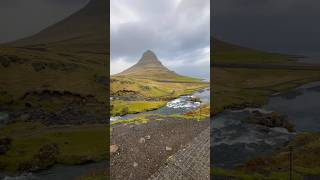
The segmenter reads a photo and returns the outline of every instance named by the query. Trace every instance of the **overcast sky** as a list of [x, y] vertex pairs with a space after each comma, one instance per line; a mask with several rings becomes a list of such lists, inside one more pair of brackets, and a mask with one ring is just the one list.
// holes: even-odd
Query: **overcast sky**
[[210, 0], [119, 0], [111, 0], [111, 74], [118, 73], [136, 63], [141, 57], [143, 52], [149, 49], [155, 52], [162, 63], [172, 70], [184, 75], [199, 77], [208, 79], [209, 75], [210, 31]]
[[214, 0], [212, 6], [212, 13], [213, 29], [214, 33], [218, 38], [242, 45], [266, 50], [299, 54], [305, 54], [310, 55], [315, 54], [319, 54], [320, 48], [320, 25], [319, 21], [320, 17], [320, 0]]
[[88, 0], [0, 0], [0, 43], [11, 41], [26, 37], [34, 34], [45, 28], [50, 25], [55, 23], [61, 20], [75, 12], [87, 4]]

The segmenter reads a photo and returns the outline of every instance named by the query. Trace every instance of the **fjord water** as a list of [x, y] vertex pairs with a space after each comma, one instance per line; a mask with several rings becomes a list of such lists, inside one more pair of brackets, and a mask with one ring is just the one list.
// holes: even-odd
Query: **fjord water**
[[211, 162], [214, 167], [232, 168], [237, 165], [243, 164], [245, 161], [258, 155], [269, 153], [286, 145], [288, 141], [296, 135], [296, 133], [291, 133], [283, 128], [270, 128], [258, 125], [245, 123], [251, 111], [258, 111], [265, 113], [276, 111], [287, 115], [290, 122], [294, 125], [296, 132], [307, 131], [320, 131], [320, 113], [319, 109], [320, 105], [320, 82], [315, 82], [300, 87], [290, 91], [271, 96], [267, 104], [260, 108], [247, 108], [235, 111], [227, 110], [213, 117], [211, 121]]

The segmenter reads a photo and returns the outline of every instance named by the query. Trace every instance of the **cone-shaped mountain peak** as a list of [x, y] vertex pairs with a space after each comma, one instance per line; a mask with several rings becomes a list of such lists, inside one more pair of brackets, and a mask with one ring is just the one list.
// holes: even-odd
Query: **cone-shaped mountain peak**
[[179, 76], [181, 76], [170, 70], [168, 68], [164, 66], [153, 51], [149, 50], [148, 50], [143, 53], [143, 54], [141, 58], [136, 64], [124, 71], [117, 75], [128, 75], [137, 77], [152, 78], [161, 78], [159, 79], [168, 78], [175, 78]]
[[165, 68], [159, 60], [155, 53], [153, 51], [149, 50], [145, 51], [147, 52], [144, 52], [141, 58], [138, 62], [137, 65], [144, 66], [148, 65], [151, 66], [163, 66]]

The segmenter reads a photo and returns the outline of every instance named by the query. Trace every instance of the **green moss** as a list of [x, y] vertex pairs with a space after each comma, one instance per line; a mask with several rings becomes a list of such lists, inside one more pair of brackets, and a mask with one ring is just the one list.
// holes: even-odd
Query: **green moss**
[[125, 120], [120, 120], [112, 122], [111, 125], [114, 125], [122, 123], [131, 124], [131, 123], [140, 124], [144, 124], [150, 121], [148, 120], [150, 119], [145, 118], [145, 116], [141, 116], [136, 118]]
[[134, 114], [136, 113], [148, 111], [160, 108], [161, 107], [166, 105], [166, 102], [164, 101], [125, 101], [115, 100], [111, 102], [112, 109], [111, 112], [112, 117], [113, 116], [118, 116], [128, 114]]

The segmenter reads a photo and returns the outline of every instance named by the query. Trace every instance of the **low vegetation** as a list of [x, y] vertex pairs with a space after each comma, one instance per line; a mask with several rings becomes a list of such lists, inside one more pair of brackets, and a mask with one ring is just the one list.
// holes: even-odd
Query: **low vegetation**
[[67, 164], [81, 164], [96, 161], [106, 160], [107, 154], [107, 150], [105, 145], [108, 141], [107, 136], [107, 127], [103, 125], [54, 126], [47, 127], [39, 123], [14, 123], [0, 129], [0, 138], [10, 138], [11, 142], [6, 152], [0, 155], [0, 169], [3, 171], [15, 172], [16, 171], [35, 170], [44, 169], [49, 167], [56, 163]]
[[303, 133], [296, 136], [288, 145], [284, 147], [280, 150], [270, 155], [267, 155], [254, 158], [245, 163], [245, 165], [236, 168], [232, 170], [226, 170], [219, 168], [213, 168], [211, 172], [213, 176], [228, 177], [232, 177], [238, 179], [273, 179], [278, 180], [285, 179], [289, 179], [290, 155], [290, 147], [292, 147], [292, 154], [293, 159], [292, 163], [293, 167], [293, 179], [304, 179], [305, 177], [316, 178], [320, 178], [320, 158], [318, 152], [320, 152], [320, 132], [314, 133], [308, 132], [310, 133]]
[[148, 111], [160, 108], [161, 107], [166, 105], [166, 102], [164, 101], [128, 101], [115, 100], [111, 101], [111, 116], [122, 116], [128, 114], [134, 114], [136, 113]]
[[[216, 47], [216, 51], [211, 54], [211, 61], [215, 63], [220, 63], [220, 65], [213, 65], [211, 68], [211, 77], [215, 77], [211, 81], [213, 84], [213, 95], [211, 99], [214, 105], [213, 112], [218, 113], [229, 108], [242, 108], [246, 106], [260, 106], [266, 103], [269, 96], [275, 93], [289, 90], [304, 84], [320, 80], [320, 68], [311, 70], [312, 69], [305, 68], [307, 69], [293, 70], [288, 67], [293, 64], [298, 65], [298, 63], [290, 60], [290, 56], [271, 53], [267, 53], [226, 43], [218, 40], [212, 40], [212, 47]], [[263, 68], [264, 65], [269, 65], [267, 64], [281, 65], [281, 68]], [[229, 67], [229, 63], [240, 65], [239, 67]], [[246, 67], [247, 63], [253, 66]], [[263, 67], [255, 68], [255, 65]]]
[[[248, 106], [253, 107], [257, 107], [266, 103], [271, 94], [287, 91], [307, 83], [320, 80], [320, 67], [314, 66], [315, 69], [304, 68], [304, 65], [293, 60], [291, 56], [272, 53], [267, 53], [226, 43], [218, 40], [213, 40], [212, 47], [216, 50], [211, 56], [211, 60], [214, 64], [211, 68], [213, 88], [212, 86], [213, 95], [211, 99], [214, 105], [213, 112], [218, 113], [226, 109], [240, 109]], [[276, 180], [289, 179], [289, 147], [293, 147], [293, 179], [303, 179], [307, 177], [318, 179], [320, 176], [320, 159], [316, 152], [320, 152], [319, 139], [319, 133], [299, 133], [288, 145], [270, 155], [261, 156], [251, 159], [242, 166], [234, 168], [230, 170], [215, 168], [211, 170], [212, 177], [220, 178], [251, 180], [251, 179]], [[293, 65], [300, 65], [300, 70], [294, 70], [289, 68]], [[230, 64], [235, 64], [239, 66], [230, 66]], [[273, 65], [268, 67], [263, 65], [269, 65]]]

